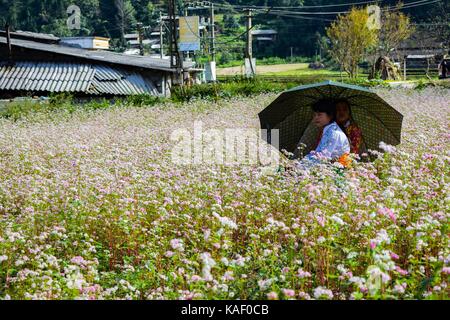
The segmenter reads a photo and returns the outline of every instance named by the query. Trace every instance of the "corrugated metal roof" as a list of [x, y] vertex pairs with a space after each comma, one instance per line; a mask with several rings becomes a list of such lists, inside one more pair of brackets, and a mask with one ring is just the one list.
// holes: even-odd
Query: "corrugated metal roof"
[[[18, 30], [14, 32], [10, 32], [10, 37], [14, 39], [19, 39], [30, 40], [39, 42], [52, 43], [58, 43], [60, 40], [60, 38], [55, 36], [52, 34], [38, 33]], [[6, 37], [6, 31], [2, 30], [0, 30], [0, 36]]]
[[66, 91], [69, 92], [84, 92], [89, 88], [95, 73], [95, 69], [86, 64], [68, 63], [34, 62], [17, 62], [14, 66], [9, 66], [5, 63], [0, 63], [0, 90], [24, 90], [37, 91], [60, 92]]
[[[170, 67], [170, 60], [151, 58], [147, 56], [133, 56], [107, 51], [94, 51], [71, 47], [52, 44], [41, 43], [37, 42], [18, 39], [11, 39], [11, 45], [14, 47], [18, 47], [48, 52], [75, 57], [83, 59], [128, 66], [138, 67], [147, 69], [160, 70], [171, 72], [176, 72], [176, 69]], [[193, 62], [185, 62], [183, 66], [187, 69], [193, 66]], [[6, 44], [6, 37], [0, 37], [0, 43]]]
[[88, 64], [53, 62], [18, 62], [12, 66], [8, 66], [6, 62], [0, 62], [0, 90], [40, 91], [41, 92], [76, 92], [99, 95], [123, 95], [144, 94], [144, 93], [157, 95], [159, 94], [155, 85], [151, 80], [136, 72], [130, 72], [120, 68], [97, 64]]
[[117, 68], [112, 68], [108, 66], [99, 65], [95, 65], [96, 72], [89, 92], [96, 94], [130, 95], [137, 94], [151, 94], [158, 95], [158, 92], [153, 82], [145, 78], [140, 74], [134, 72], [130, 72]]

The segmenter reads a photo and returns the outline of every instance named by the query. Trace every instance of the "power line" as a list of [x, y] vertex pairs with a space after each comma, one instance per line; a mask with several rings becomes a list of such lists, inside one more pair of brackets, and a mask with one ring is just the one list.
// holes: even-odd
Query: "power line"
[[[351, 3], [339, 4], [320, 5], [314, 6], [275, 6], [272, 8], [277, 9], [304, 9], [330, 7], [352, 6], [355, 5], [373, 3], [381, 2], [382, 1], [372, 0], [371, 1], [367, 1]], [[219, 6], [230, 6], [238, 8], [252, 8], [250, 9], [257, 8], [265, 9], [269, 7], [267, 6], [252, 6], [254, 5], [248, 6], [240, 5], [220, 4], [216, 4]]]
[[[331, 15], [346, 14], [350, 12], [350, 11], [328, 12], [301, 12], [297, 11], [277, 10], [272, 10], [271, 14], [274, 14], [294, 16], [299, 15], [299, 16], [304, 15], [314, 16], [327, 15]], [[428, 5], [442, 1], [442, 0], [422, 0], [400, 7], [389, 7], [381, 9], [381, 11], [386, 12], [396, 11], [406, 9], [417, 7], [425, 5]], [[311, 18], [314, 19], [316, 18]]]
[[[283, 8], [292, 10], [293, 9], [301, 9], [307, 7], [267, 7], [259, 6], [261, 7], [253, 6], [255, 7], [247, 6], [234, 6], [230, 5], [231, 7], [238, 8], [254, 8], [255, 11], [262, 10], [270, 8], [272, 12], [275, 12], [287, 14], [293, 14], [316, 15], [335, 15], [348, 13], [351, 11], [296, 11], [278, 10]], [[432, 4], [437, 2], [441, 2], [443, 0], [436, 0], [432, 1], [428, 0], [421, 0], [419, 1], [412, 2], [403, 5], [400, 9], [405, 9], [417, 7]], [[393, 6], [389, 6], [381, 11], [396, 11], [400, 8]], [[364, 2], [367, 3], [375, 3], [375, 1]], [[326, 6], [318, 6], [314, 8], [321, 8]], [[353, 5], [357, 3], [347, 4], [348, 5]]]
[[430, 2], [424, 3], [418, 3], [422, 1], [418, 1], [416, 4], [410, 3], [398, 8], [396, 7], [391, 7], [387, 9], [382, 9], [382, 11], [396, 11], [406, 9], [423, 6], [425, 5], [429, 5], [435, 3], [437, 3], [442, 1], [444, 0], [435, 0]]
[[297, 19], [307, 20], [322, 21], [331, 22], [335, 20], [330, 19], [314, 17], [307, 17], [300, 15], [294, 15], [277, 13], [273, 12], [275, 13], [270, 13], [271, 15], [275, 15], [277, 16], [290, 18]]
[[[221, 44], [223, 45], [228, 44], [237, 40], [252, 30], [256, 25], [253, 25], [251, 28], [234, 37], [234, 38], [228, 41], [224, 42], [216, 42], [216, 44]], [[195, 32], [193, 32], [192, 28], [189, 24], [187, 20], [186, 23], [191, 32], [195, 35], [194, 36], [200, 39], [202, 39], [202, 38], [196, 35]], [[260, 14], [268, 15], [270, 12], [270, 8], [267, 12], [263, 13], [261, 12]]]

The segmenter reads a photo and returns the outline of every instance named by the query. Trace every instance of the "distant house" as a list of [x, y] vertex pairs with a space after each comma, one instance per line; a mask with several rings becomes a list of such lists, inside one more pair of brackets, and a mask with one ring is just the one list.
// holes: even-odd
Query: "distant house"
[[275, 30], [270, 29], [268, 30], [252, 30], [251, 32], [254, 44], [255, 44], [255, 54], [260, 57], [272, 56], [275, 48], [276, 40], [277, 42], [278, 32]]
[[254, 41], [261, 42], [272, 42], [276, 41], [278, 33], [277, 31], [269, 29], [270, 30], [252, 30], [251, 33], [253, 37]]
[[[122, 96], [138, 94], [169, 95], [171, 86], [176, 83], [176, 70], [170, 66], [170, 60], [140, 56], [128, 56], [123, 54], [100, 50], [91, 50], [61, 45], [62, 39], [49, 35], [25, 33], [11, 33], [11, 52], [4, 32], [0, 36], [0, 97], [10, 97], [26, 95], [47, 95], [53, 92], [70, 92], [78, 96]], [[190, 74], [193, 64], [185, 63], [184, 67], [185, 74]]]
[[[140, 45], [139, 40], [139, 35], [137, 34], [126, 34], [124, 37], [127, 43], [129, 48], [126, 52], [126, 54], [136, 54], [138, 55], [140, 53], [139, 48]], [[159, 38], [157, 39], [143, 39], [142, 43], [144, 46], [148, 46], [152, 47], [153, 45], [158, 44], [159, 47], [159, 42], [160, 42]]]
[[425, 30], [419, 29], [408, 39], [402, 42], [396, 49], [393, 54], [395, 60], [401, 62], [403, 67], [406, 66], [406, 70], [411, 69], [418, 71], [424, 71], [429, 69], [432, 72], [437, 73], [439, 63], [448, 49], [445, 49], [444, 44], [435, 38], [432, 33], [428, 32]]

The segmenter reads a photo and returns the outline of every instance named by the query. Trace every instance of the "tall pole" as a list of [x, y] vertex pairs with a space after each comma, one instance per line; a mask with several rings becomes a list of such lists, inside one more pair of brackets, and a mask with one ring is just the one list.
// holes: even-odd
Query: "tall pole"
[[170, 32], [169, 39], [170, 37], [169, 46], [169, 51], [170, 59], [171, 65], [170, 63], [171, 68], [174, 68], [176, 64], [174, 60], [174, 45], [173, 47], [175, 28], [176, 30], [176, 26], [174, 26], [175, 22], [174, 11], [174, 1], [172, 0], [168, 0], [168, 16], [169, 20]]
[[6, 36], [8, 49], [8, 63], [12, 64], [12, 52], [11, 43], [10, 32], [10, 28], [9, 23], [6, 23], [5, 28], [6, 32]]
[[160, 58], [163, 59], [163, 23], [162, 14], [160, 11], [160, 30], [159, 28], [160, 34]]
[[211, 59], [214, 63], [215, 61], [215, 25], [214, 10], [214, 6], [213, 2], [210, 2], [210, 15], [211, 33]]
[[143, 56], [144, 56], [143, 38], [143, 24], [140, 22], [138, 22], [137, 25], [138, 37], [139, 43], [139, 47], [140, 55]]
[[407, 55], [404, 55], [404, 64], [403, 71], [404, 75], [403, 76], [403, 80], [406, 81], [407, 69]]
[[183, 84], [182, 70], [183, 68], [182, 61], [180, 53], [178, 46], [178, 36], [176, 18], [176, 11], [175, 4], [174, 0], [168, 0], [169, 6], [168, 11], [169, 15], [171, 36], [170, 37], [170, 50], [171, 68], [176, 68], [177, 77], [180, 81], [181, 84]]
[[246, 58], [248, 58], [249, 64], [251, 69], [252, 77], [256, 73], [253, 67], [253, 62], [252, 64], [253, 59], [252, 48], [252, 36], [251, 32], [252, 26], [252, 9], [247, 9], [247, 30], [246, 53]]
[[252, 11], [251, 9], [247, 9], [247, 30], [246, 28], [247, 33], [246, 50], [246, 57], [250, 59], [252, 58], [252, 37], [251, 33], [252, 25]]

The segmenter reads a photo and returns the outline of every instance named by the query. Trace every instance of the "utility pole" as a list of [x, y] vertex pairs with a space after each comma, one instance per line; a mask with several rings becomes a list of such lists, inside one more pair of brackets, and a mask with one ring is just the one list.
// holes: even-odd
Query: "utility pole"
[[248, 59], [251, 71], [253, 77], [256, 73], [254, 69], [253, 63], [252, 44], [252, 36], [251, 32], [252, 26], [252, 9], [246, 9], [247, 13], [247, 26], [246, 31], [247, 31], [246, 52], [246, 58]]
[[183, 84], [182, 69], [183, 69], [181, 55], [178, 46], [178, 35], [177, 28], [176, 13], [176, 9], [175, 0], [168, 0], [168, 14], [170, 25], [170, 54], [171, 68], [176, 68], [177, 78], [180, 79], [181, 85]]
[[214, 10], [214, 6], [213, 2], [210, 2], [210, 17], [211, 35], [211, 58], [212, 62], [215, 62], [215, 25]]
[[140, 22], [139, 22], [135, 25], [137, 25], [138, 37], [139, 43], [139, 47], [140, 55], [143, 56], [144, 56], [143, 38], [143, 24]]
[[210, 55], [210, 60], [205, 67], [207, 80], [210, 81], [216, 81], [216, 57], [215, 28], [215, 24], [214, 3], [211, 1], [194, 1], [196, 2], [186, 1], [185, 4], [187, 8], [184, 10], [200, 10], [209, 9], [209, 18], [208, 31], [209, 35], [205, 32], [203, 35], [204, 39], [203, 52]]
[[6, 32], [6, 36], [8, 49], [8, 63], [11, 64], [12, 64], [12, 52], [11, 43], [10, 32], [10, 28], [9, 23], [6, 23], [5, 28]]
[[162, 14], [160, 11], [160, 30], [159, 28], [160, 34], [160, 58], [163, 59], [163, 25], [164, 27], [163, 23]]
[[246, 50], [246, 57], [250, 59], [252, 58], [252, 37], [251, 33], [252, 25], [252, 11], [251, 9], [247, 9], [247, 30], [246, 28], [247, 33]]

